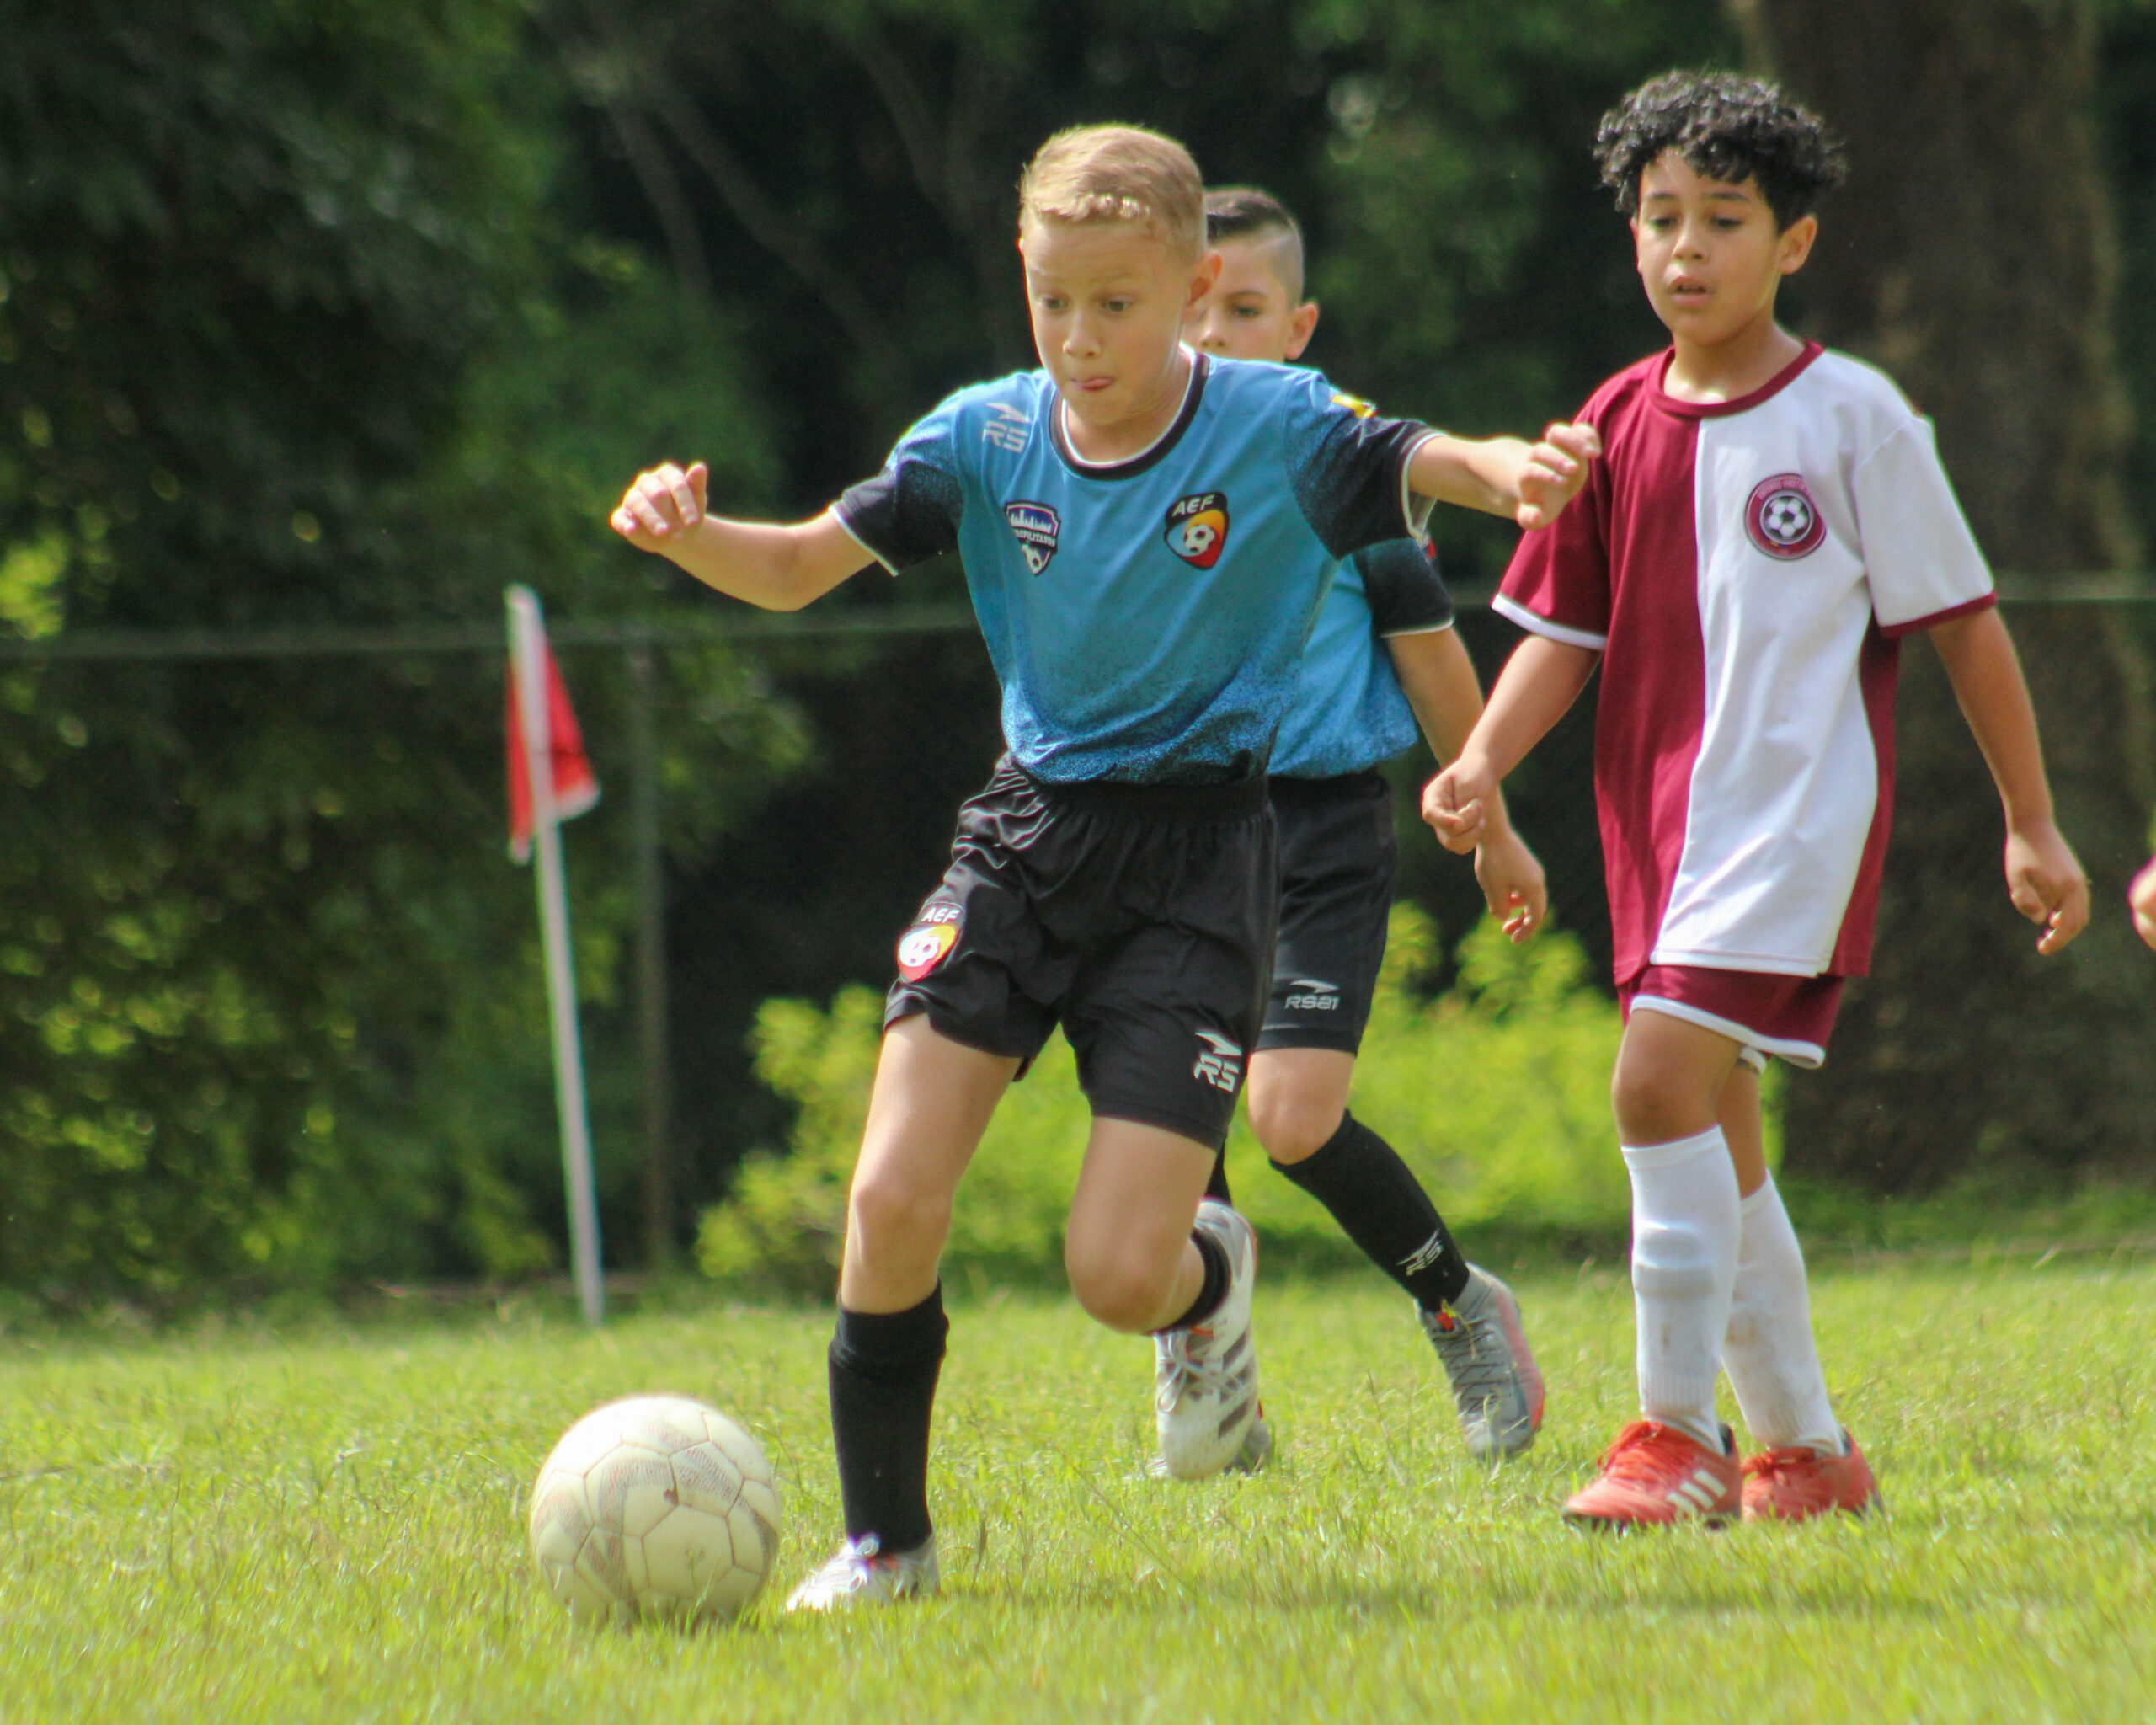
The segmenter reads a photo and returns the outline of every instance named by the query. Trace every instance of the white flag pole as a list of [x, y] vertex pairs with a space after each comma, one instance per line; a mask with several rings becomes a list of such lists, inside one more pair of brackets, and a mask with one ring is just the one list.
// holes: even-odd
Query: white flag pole
[[506, 590], [511, 657], [531, 791], [537, 882], [552, 1033], [558, 1107], [572, 1232], [573, 1266], [584, 1317], [595, 1325], [602, 1320], [604, 1307], [598, 1222], [568, 927], [568, 918], [552, 768], [552, 748], [539, 601], [530, 588], [516, 585]]

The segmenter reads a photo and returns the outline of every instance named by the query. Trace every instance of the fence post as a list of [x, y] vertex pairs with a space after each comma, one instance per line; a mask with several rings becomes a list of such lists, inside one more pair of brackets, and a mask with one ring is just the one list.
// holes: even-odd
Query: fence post
[[656, 1272], [670, 1267], [674, 1255], [674, 1220], [664, 861], [660, 839], [659, 797], [654, 718], [655, 673], [653, 652], [648, 640], [636, 640], [627, 649], [634, 865], [638, 904], [638, 1001], [644, 1153], [644, 1212], [647, 1270]]

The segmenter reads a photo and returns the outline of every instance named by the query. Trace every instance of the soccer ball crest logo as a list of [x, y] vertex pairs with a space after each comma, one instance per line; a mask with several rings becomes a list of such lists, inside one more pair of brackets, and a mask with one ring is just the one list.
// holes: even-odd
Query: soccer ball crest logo
[[1184, 497], [1173, 505], [1166, 514], [1165, 536], [1170, 548], [1185, 562], [1203, 570], [1214, 567], [1225, 550], [1229, 531], [1229, 511], [1225, 493], [1209, 492]]
[[1780, 560], [1796, 560], [1812, 553], [1823, 541], [1826, 531], [1823, 520], [1801, 474], [1784, 473], [1763, 480], [1752, 492], [1745, 511], [1748, 535], [1760, 552]]

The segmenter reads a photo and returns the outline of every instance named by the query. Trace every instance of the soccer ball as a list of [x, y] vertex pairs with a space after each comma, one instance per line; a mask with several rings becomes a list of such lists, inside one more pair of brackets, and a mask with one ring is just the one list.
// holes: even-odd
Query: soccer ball
[[777, 1551], [781, 1505], [771, 1467], [755, 1440], [726, 1416], [696, 1401], [669, 1395], [629, 1397], [600, 1407], [571, 1428], [545, 1461], [533, 1489], [529, 1528], [534, 1557], [549, 1588], [574, 1616], [729, 1618], [742, 1610], [764, 1584]]

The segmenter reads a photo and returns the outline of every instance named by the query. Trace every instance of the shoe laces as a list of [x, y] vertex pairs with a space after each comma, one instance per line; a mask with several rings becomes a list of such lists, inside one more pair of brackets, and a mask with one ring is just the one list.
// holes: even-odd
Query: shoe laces
[[1625, 1428], [1602, 1457], [1598, 1466], [1605, 1478], [1634, 1483], [1658, 1482], [1665, 1468], [1657, 1461], [1669, 1453], [1662, 1447], [1664, 1441], [1681, 1436], [1673, 1429], [1652, 1420], [1639, 1420]]
[[1447, 1307], [1423, 1314], [1424, 1331], [1442, 1359], [1457, 1399], [1464, 1407], [1482, 1407], [1503, 1398], [1511, 1389], [1515, 1373], [1499, 1320], [1495, 1312], [1473, 1317]]
[[1211, 1356], [1214, 1337], [1209, 1327], [1192, 1326], [1156, 1334], [1156, 1407], [1162, 1412], [1172, 1411], [1186, 1393], [1209, 1394], [1225, 1397], [1236, 1387], [1234, 1377], [1223, 1362]]
[[1772, 1483], [1785, 1477], [1800, 1476], [1815, 1467], [1823, 1458], [1809, 1447], [1792, 1446], [1767, 1450], [1743, 1461], [1741, 1471], [1747, 1478], [1756, 1478]]

